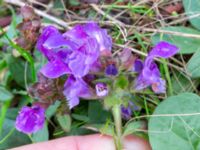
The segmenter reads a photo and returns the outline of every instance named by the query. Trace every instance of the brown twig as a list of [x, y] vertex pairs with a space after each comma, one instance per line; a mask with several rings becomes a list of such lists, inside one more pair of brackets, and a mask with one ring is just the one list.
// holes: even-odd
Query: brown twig
[[[34, 9], [35, 13], [54, 22], [59, 25], [66, 28], [70, 28], [70, 26], [64, 21], [48, 14], [35, 8]], [[8, 3], [22, 7], [22, 6], [27, 5], [25, 3], [19, 0], [3, 0], [7, 3]]]

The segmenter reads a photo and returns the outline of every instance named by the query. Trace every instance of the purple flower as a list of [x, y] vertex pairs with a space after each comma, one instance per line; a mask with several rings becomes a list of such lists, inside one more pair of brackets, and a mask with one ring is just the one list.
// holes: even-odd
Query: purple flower
[[86, 75], [90, 70], [90, 69], [97, 60], [100, 54], [100, 51], [107, 50], [111, 50], [112, 45], [111, 38], [107, 33], [105, 29], [101, 29], [96, 23], [90, 23], [83, 25], [78, 25], [63, 34], [59, 33], [59, 32], [55, 27], [51, 26], [46, 27], [39, 38], [37, 43], [37, 47], [45, 56], [49, 61], [40, 71], [47, 77], [52, 78], [56, 78], [61, 76], [65, 74], [72, 74], [76, 77], [80, 78]]
[[108, 93], [108, 88], [106, 84], [104, 83], [97, 83], [95, 87], [96, 88], [96, 92], [97, 96], [102, 97], [106, 96]]
[[118, 71], [115, 65], [113, 64], [109, 65], [108, 65], [105, 70], [105, 74], [109, 76], [116, 76], [118, 73]]
[[95, 22], [91, 22], [84, 25], [77, 25], [70, 30], [62, 34], [53, 26], [49, 26], [45, 28], [39, 38], [37, 43], [37, 47], [44, 55], [48, 59], [48, 63], [40, 70], [43, 75], [49, 78], [56, 78], [61, 76], [65, 74], [69, 74], [70, 76], [66, 82], [64, 89], [64, 93], [68, 100], [70, 108], [76, 106], [79, 102], [79, 96], [84, 98], [89, 97], [90, 93], [89, 87], [82, 78], [87, 75], [91, 71], [95, 71], [99, 70], [99, 65], [98, 61], [101, 51], [110, 51], [112, 47], [112, 43], [111, 38], [107, 33], [106, 29], [101, 29]]
[[122, 106], [121, 107], [122, 118], [125, 118], [123, 119], [129, 120], [131, 118], [132, 112], [131, 107], [129, 106], [126, 107]]
[[144, 63], [144, 66], [141, 72], [136, 80], [135, 85], [135, 89], [137, 90], [141, 90], [149, 86], [152, 86], [152, 88], [155, 93], [165, 93], [166, 89], [165, 85], [165, 81], [161, 78], [160, 72], [157, 66], [154, 62], [153, 60], [155, 57], [168, 58], [172, 56], [178, 52], [180, 50], [176, 46], [166, 42], [162, 41], [161, 41], [154, 47], [147, 57]]
[[165, 41], [162, 41], [160, 42], [155, 46], [154, 47], [149, 54], [149, 58], [151, 55], [151, 57], [155, 57], [168, 58], [176, 54], [179, 50], [180, 49], [176, 46], [172, 44]]
[[91, 22], [84, 25], [78, 25], [76, 26], [71, 30], [62, 35], [68, 38], [72, 38], [70, 39], [75, 40], [78, 42], [82, 42], [82, 40], [88, 36], [92, 38], [96, 39], [100, 47], [100, 51], [108, 50], [110, 51], [112, 47], [112, 41], [111, 37], [107, 34], [107, 30], [103, 29], [100, 28], [96, 23], [92, 22]]
[[143, 64], [142, 60], [138, 59], [136, 59], [133, 66], [133, 71], [139, 73], [141, 72], [143, 68]]
[[64, 90], [63, 92], [66, 97], [68, 101], [68, 106], [69, 104], [70, 109], [77, 105], [78, 105], [80, 100], [79, 101], [80, 96], [82, 98], [90, 98], [92, 96], [92, 92], [90, 88], [84, 80], [80, 78], [75, 78], [75, 77], [71, 75], [72, 76], [69, 76], [64, 86]]
[[139, 107], [135, 105], [131, 100], [130, 102], [129, 100], [128, 105], [126, 108], [123, 104], [121, 107], [122, 118], [126, 119], [127, 120], [131, 118], [132, 114], [132, 110], [136, 111], [140, 109]]
[[45, 121], [45, 110], [39, 106], [37, 105], [35, 106], [30, 107], [26, 106], [22, 107], [21, 112], [20, 110], [19, 114], [16, 119], [16, 123], [15, 125], [17, 130], [24, 133], [29, 134], [34, 133], [43, 128]]

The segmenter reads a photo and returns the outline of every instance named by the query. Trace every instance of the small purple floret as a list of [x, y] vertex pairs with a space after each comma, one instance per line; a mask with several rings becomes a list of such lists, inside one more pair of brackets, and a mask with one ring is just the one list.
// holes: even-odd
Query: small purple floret
[[129, 120], [130, 119], [132, 115], [132, 111], [138, 111], [140, 108], [131, 101], [129, 101], [128, 104], [128, 106], [126, 107], [122, 105], [121, 108], [122, 117], [127, 120]]
[[129, 120], [131, 118], [132, 112], [131, 107], [129, 106], [127, 107], [121, 106], [122, 119], [123, 118], [127, 120]]
[[34, 133], [43, 128], [45, 121], [45, 111], [42, 107], [38, 106], [31, 106], [33, 107], [24, 106], [19, 113], [19, 115], [17, 116], [15, 125], [17, 130], [26, 134], [30, 134]]
[[141, 72], [143, 68], [143, 64], [142, 60], [138, 59], [136, 59], [133, 66], [133, 71], [139, 73]]
[[165, 93], [166, 91], [165, 82], [166, 81], [161, 78], [160, 72], [158, 68], [156, 62], [155, 64], [153, 59], [156, 57], [167, 58], [168, 58], [172, 56], [178, 52], [180, 50], [176, 46], [164, 41], [161, 41], [153, 48], [147, 57], [144, 63], [144, 66], [141, 72], [136, 80], [135, 85], [135, 89], [137, 90], [141, 90], [149, 86], [151, 86], [154, 92], [157, 93]]
[[118, 73], [118, 71], [115, 65], [113, 64], [109, 65], [108, 65], [105, 70], [105, 74], [109, 76], [116, 76]]
[[102, 97], [106, 96], [108, 93], [108, 88], [106, 84], [104, 83], [97, 83], [95, 87], [96, 88], [96, 92], [97, 96]]

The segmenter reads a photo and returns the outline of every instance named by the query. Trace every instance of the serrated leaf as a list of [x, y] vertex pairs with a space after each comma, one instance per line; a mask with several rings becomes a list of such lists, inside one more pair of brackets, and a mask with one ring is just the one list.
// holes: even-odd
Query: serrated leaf
[[[179, 36], [170, 34], [158, 33], [153, 36], [152, 37], [152, 43], [155, 44], [162, 40], [169, 42], [176, 45], [176, 46], [180, 48], [180, 49], [179, 53], [184, 54], [190, 54], [196, 52], [200, 47], [200, 40], [198, 39], [187, 37]], [[161, 28], [162, 30], [169, 31], [173, 31], [182, 33], [195, 34], [200, 35], [200, 31], [198, 31], [194, 29], [186, 27], [180, 26], [171, 26], [167, 27]]]
[[200, 30], [200, 1], [198, 0], [183, 0], [183, 4], [185, 11], [186, 15], [190, 18], [189, 20], [194, 27]]
[[191, 77], [196, 78], [200, 77], [200, 58], [199, 60], [200, 56], [200, 49], [194, 54], [193, 55], [191, 59], [190, 59], [186, 67], [188, 72], [191, 76]]
[[71, 128], [71, 118], [68, 114], [64, 114], [64, 115], [59, 114], [57, 115], [56, 115], [58, 123], [59, 123], [61, 127], [65, 132], [69, 132]]
[[200, 115], [196, 115], [200, 112], [200, 98], [199, 96], [192, 93], [183, 93], [176, 96], [172, 96], [168, 98], [159, 104], [149, 121], [149, 130], [148, 128], [150, 142], [153, 150], [198, 150], [200, 145]]

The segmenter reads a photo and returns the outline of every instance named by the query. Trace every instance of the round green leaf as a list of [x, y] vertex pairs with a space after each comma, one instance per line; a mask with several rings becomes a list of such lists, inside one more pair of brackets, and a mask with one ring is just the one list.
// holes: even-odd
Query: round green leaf
[[149, 125], [149, 131], [148, 129], [150, 142], [153, 150], [199, 150], [200, 148], [200, 97], [194, 94], [190, 93], [183, 93], [176, 96], [173, 96], [168, 98], [161, 103], [160, 104], [156, 109], [153, 115], [155, 115], [150, 118]]
[[186, 15], [190, 18], [189, 20], [194, 27], [200, 30], [200, 0], [183, 0], [183, 4], [185, 11]]
[[191, 76], [191, 77], [196, 78], [200, 77], [200, 58], [199, 60], [200, 56], [200, 49], [194, 54], [193, 55], [191, 59], [190, 59], [186, 67], [186, 68], [188, 72]]

